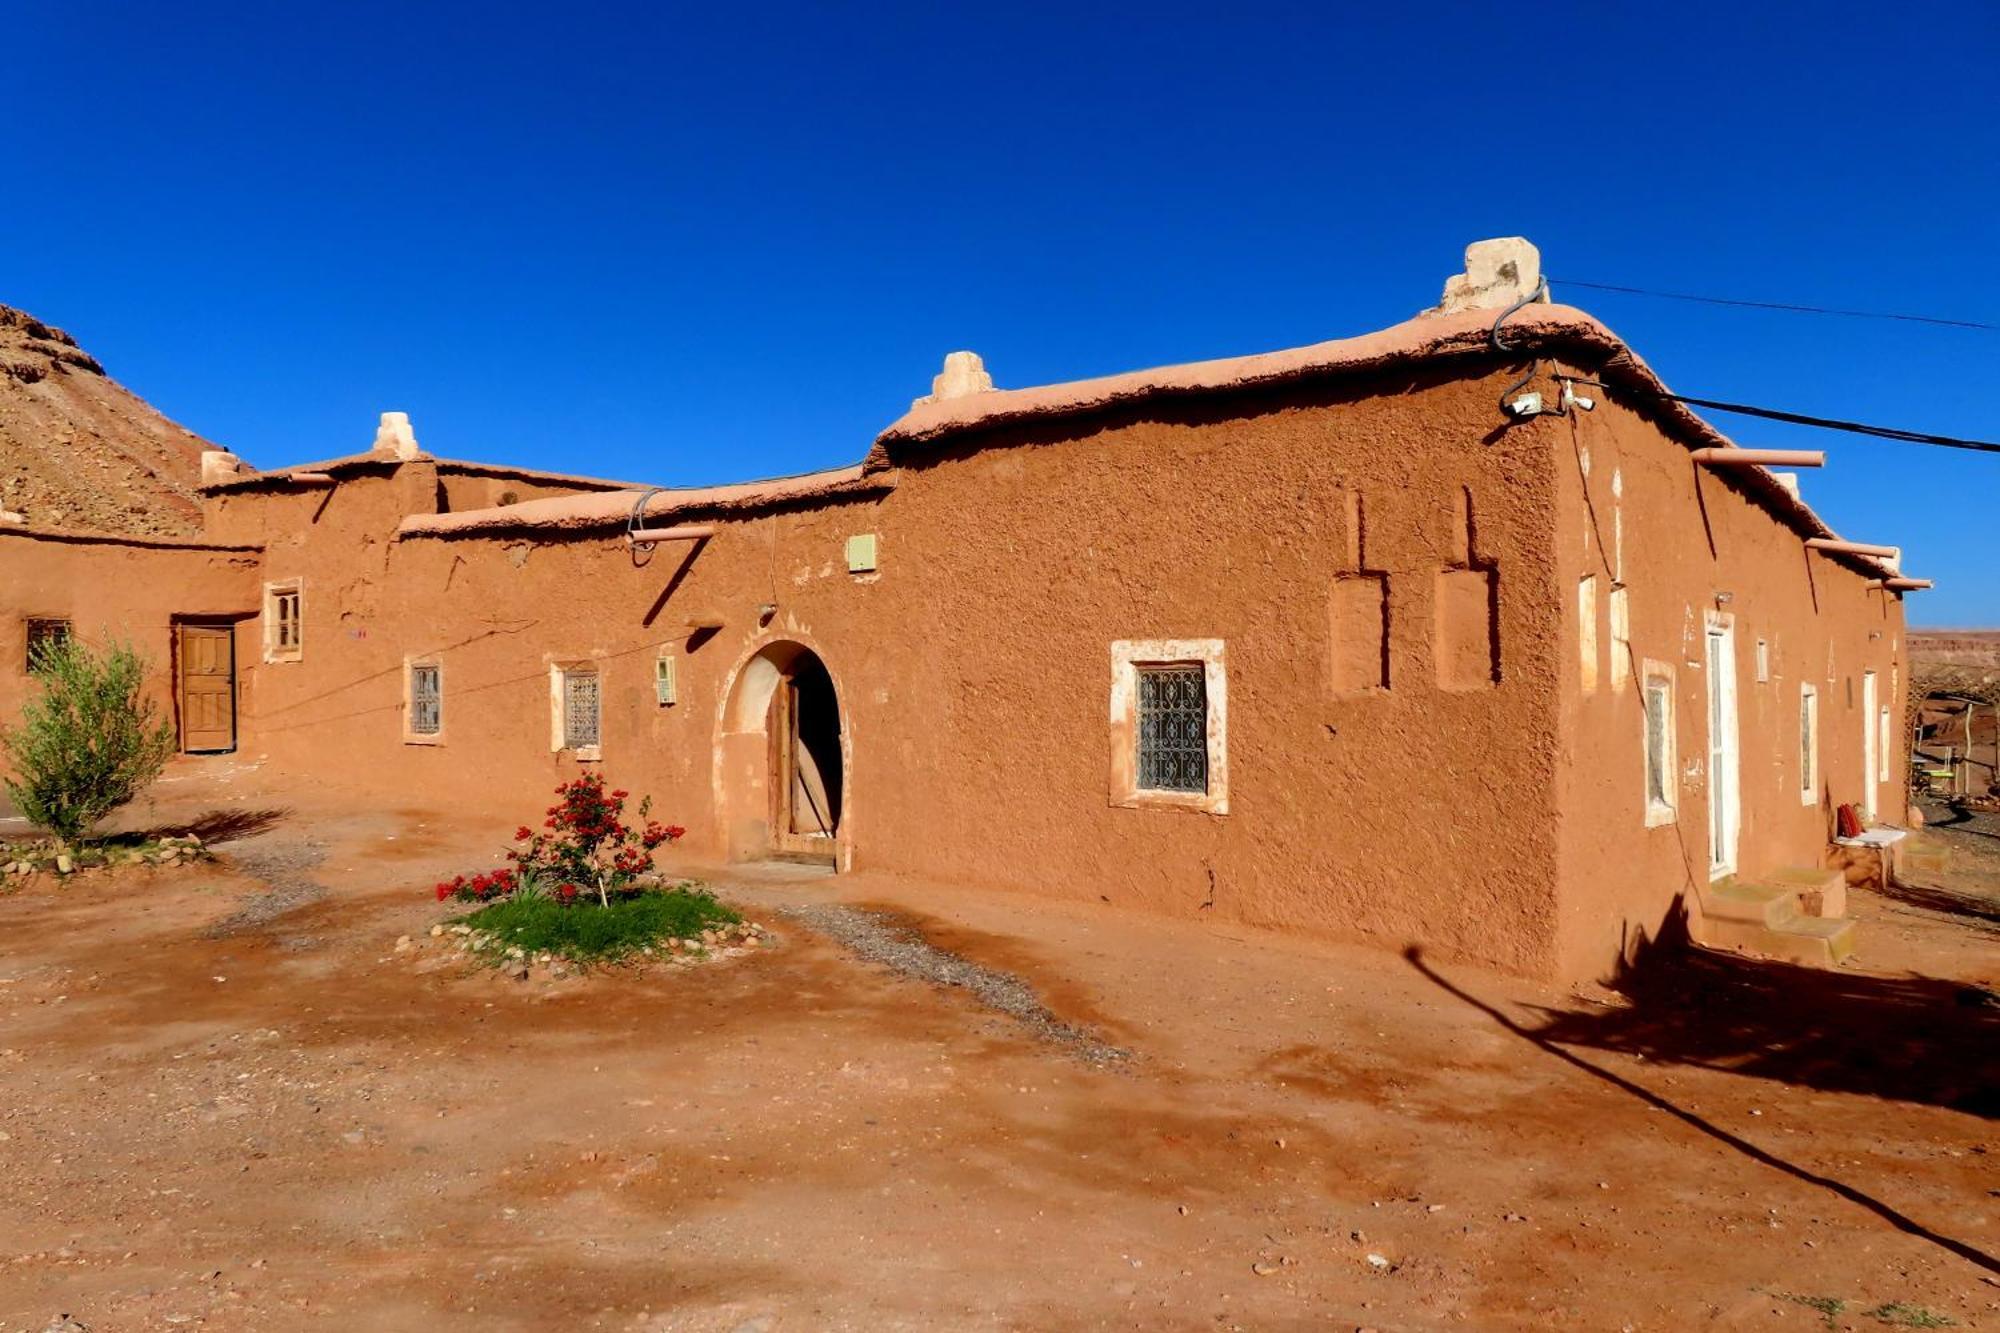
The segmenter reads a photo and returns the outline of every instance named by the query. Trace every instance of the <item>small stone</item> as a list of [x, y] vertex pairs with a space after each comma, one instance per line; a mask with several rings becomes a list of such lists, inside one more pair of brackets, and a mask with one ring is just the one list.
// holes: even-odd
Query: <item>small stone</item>
[[68, 854], [59, 854], [56, 859], [56, 867], [59, 873], [66, 875], [72, 873], [74, 867], [74, 863]]
[[1270, 1276], [1278, 1271], [1277, 1266], [1261, 1262], [1256, 1262], [1250, 1267], [1253, 1274], [1260, 1276]]
[[1522, 1223], [1528, 1220], [1525, 1216], [1514, 1212], [1510, 1212], [1504, 1215], [1504, 1221], [1512, 1223]]
[[413, 939], [406, 934], [398, 937], [395, 943], [396, 950], [400, 952], [409, 950], [413, 945]]
[[1433, 1203], [1426, 1206], [1426, 1212], [1433, 1214], [1443, 1211], [1446, 1205]]
[[1369, 1253], [1366, 1257], [1366, 1262], [1372, 1267], [1378, 1270], [1388, 1270], [1393, 1266], [1388, 1258], [1378, 1253]]
[[441, 937], [445, 932], [443, 925], [433, 925], [430, 929], [429, 935], [433, 938]]

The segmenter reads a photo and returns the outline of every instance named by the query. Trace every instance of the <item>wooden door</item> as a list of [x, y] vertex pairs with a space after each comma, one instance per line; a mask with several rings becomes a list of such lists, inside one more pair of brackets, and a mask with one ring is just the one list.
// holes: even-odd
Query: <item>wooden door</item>
[[834, 827], [829, 815], [825, 784], [813, 755], [800, 736], [801, 699], [797, 679], [788, 673], [774, 692], [770, 722], [772, 796], [772, 851], [780, 856], [803, 859], [830, 859], [833, 853]]
[[1711, 878], [1718, 878], [1736, 871], [1738, 835], [1741, 822], [1738, 725], [1733, 631], [1727, 624], [1708, 628], [1706, 662], [1708, 685], [1709, 773], [1708, 777], [1711, 854]]
[[1878, 813], [1878, 787], [1881, 756], [1879, 749], [1877, 714], [1878, 685], [1876, 672], [1868, 671], [1863, 673], [1862, 711], [1861, 715], [1863, 764], [1862, 781], [1862, 815], [1869, 821], [1876, 820]]
[[211, 753], [234, 750], [236, 743], [236, 693], [233, 628], [228, 625], [178, 625], [178, 688], [182, 752]]

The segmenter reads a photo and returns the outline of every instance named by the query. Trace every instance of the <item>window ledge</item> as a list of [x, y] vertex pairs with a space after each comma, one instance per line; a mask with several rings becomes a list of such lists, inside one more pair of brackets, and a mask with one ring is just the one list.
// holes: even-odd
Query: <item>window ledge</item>
[[1113, 808], [1172, 810], [1221, 815], [1229, 813], [1227, 795], [1211, 793], [1175, 792], [1142, 790], [1111, 800]]

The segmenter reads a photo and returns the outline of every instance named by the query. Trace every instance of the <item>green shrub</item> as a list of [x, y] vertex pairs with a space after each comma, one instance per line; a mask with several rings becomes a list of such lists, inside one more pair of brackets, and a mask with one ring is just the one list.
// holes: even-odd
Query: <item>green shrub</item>
[[32, 664], [39, 693], [24, 706], [21, 726], [0, 731], [0, 741], [14, 774], [3, 783], [18, 813], [70, 845], [83, 837], [108, 813], [126, 803], [158, 776], [176, 745], [172, 723], [160, 717], [157, 705], [143, 694], [147, 661], [129, 645], [113, 641], [99, 652], [74, 637], [41, 646]]
[[518, 948], [530, 955], [545, 952], [580, 962], [617, 960], [639, 952], [645, 946], [698, 937], [707, 927], [736, 924], [742, 917], [701, 889], [685, 887], [661, 890], [646, 890], [611, 899], [607, 906], [586, 901], [569, 904], [539, 893], [517, 894], [495, 900], [457, 920], [491, 936], [501, 948]]

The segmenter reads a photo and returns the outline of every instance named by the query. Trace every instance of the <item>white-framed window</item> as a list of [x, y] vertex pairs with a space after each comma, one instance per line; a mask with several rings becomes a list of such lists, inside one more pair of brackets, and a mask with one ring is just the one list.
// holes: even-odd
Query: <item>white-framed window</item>
[[1755, 644], [1755, 678], [1758, 683], [1768, 683], [1771, 675], [1769, 645], [1767, 639], [1759, 638]]
[[1671, 668], [1648, 659], [1642, 667], [1642, 695], [1644, 726], [1644, 759], [1645, 823], [1648, 828], [1674, 823], [1677, 817], [1676, 782], [1676, 744], [1674, 702], [1674, 678]]
[[654, 679], [656, 702], [659, 706], [670, 706], [677, 703], [677, 659], [671, 652], [663, 650], [656, 657], [654, 663]]
[[1111, 734], [1110, 800], [1116, 806], [1177, 808], [1216, 814], [1228, 812], [1226, 663], [1223, 640], [1132, 640], [1111, 644], [1110, 730]]
[[570, 662], [551, 665], [551, 749], [569, 752], [576, 759], [590, 761], [601, 760], [602, 734], [602, 679], [598, 666], [591, 662]]
[[1800, 787], [1802, 803], [1808, 805], [1816, 804], [1819, 786], [1819, 696], [1816, 686], [1802, 683], [1799, 706], [1799, 754]]
[[264, 591], [263, 622], [264, 658], [266, 662], [299, 661], [303, 655], [303, 579], [266, 583]]
[[442, 744], [444, 737], [443, 695], [444, 677], [442, 663], [433, 658], [406, 659], [405, 668], [405, 705], [404, 742], [411, 744]]

